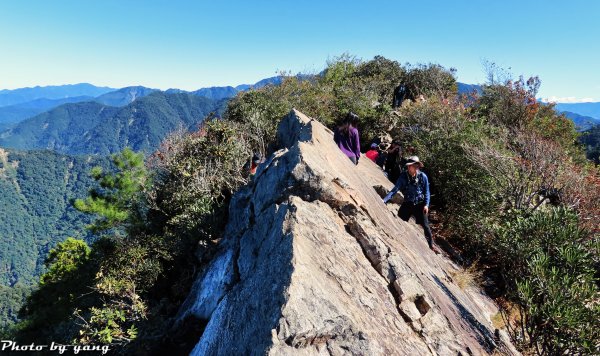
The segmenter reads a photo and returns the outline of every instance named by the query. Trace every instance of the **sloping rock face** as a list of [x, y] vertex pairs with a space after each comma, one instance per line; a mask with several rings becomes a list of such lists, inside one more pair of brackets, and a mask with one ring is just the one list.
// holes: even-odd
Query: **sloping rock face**
[[230, 220], [217, 255], [199, 277], [180, 314], [180, 321], [191, 315], [207, 321], [207, 327], [191, 354], [196, 355], [395, 355], [517, 354], [512, 345], [501, 342], [489, 319], [497, 312], [496, 306], [477, 289], [462, 290], [453, 283], [449, 274], [455, 267], [445, 258], [429, 250], [421, 228], [412, 222], [405, 223], [396, 216], [394, 206], [385, 206], [376, 190], [390, 190], [392, 185], [376, 165], [364, 157], [356, 167], [334, 144], [331, 130], [294, 110], [279, 125], [278, 140], [283, 148], [272, 155], [259, 169], [252, 183], [235, 195], [230, 207]]

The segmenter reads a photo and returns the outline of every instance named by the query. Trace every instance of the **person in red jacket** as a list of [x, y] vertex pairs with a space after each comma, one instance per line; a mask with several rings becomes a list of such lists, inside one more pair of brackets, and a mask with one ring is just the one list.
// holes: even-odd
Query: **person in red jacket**
[[377, 161], [379, 154], [378, 146], [376, 143], [372, 143], [369, 150], [365, 153], [366, 156], [374, 162], [378, 162]]

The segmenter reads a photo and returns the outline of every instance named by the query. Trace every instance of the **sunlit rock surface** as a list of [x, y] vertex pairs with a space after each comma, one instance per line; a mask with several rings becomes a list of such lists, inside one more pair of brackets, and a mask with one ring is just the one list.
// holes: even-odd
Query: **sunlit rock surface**
[[489, 319], [498, 311], [494, 303], [473, 287], [462, 290], [452, 282], [450, 274], [455, 268], [448, 259], [429, 250], [421, 228], [412, 222], [405, 223], [396, 216], [397, 205], [383, 205], [380, 195], [393, 186], [379, 168], [364, 156], [356, 167], [334, 144], [331, 130], [297, 111], [292, 111], [279, 125], [278, 138], [281, 148], [260, 167], [252, 183], [236, 194], [230, 206], [230, 220], [218, 254], [200, 275], [180, 314], [180, 320], [192, 315], [209, 323], [191, 354], [196, 355], [317, 355], [399, 355], [516, 354], [514, 347], [500, 341]]

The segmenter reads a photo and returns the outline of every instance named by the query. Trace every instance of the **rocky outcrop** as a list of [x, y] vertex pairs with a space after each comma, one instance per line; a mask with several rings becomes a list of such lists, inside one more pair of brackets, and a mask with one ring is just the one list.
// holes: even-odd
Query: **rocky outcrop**
[[282, 148], [260, 166], [252, 183], [234, 195], [230, 208], [230, 219], [218, 253], [198, 278], [180, 314], [180, 321], [191, 315], [208, 323], [192, 355], [247, 355], [251, 354], [296, 355], [330, 354], [379, 355], [468, 354], [517, 353], [511, 345], [501, 342], [489, 319], [497, 312], [495, 305], [477, 289], [459, 289], [449, 275], [455, 268], [449, 260], [429, 250], [421, 229], [412, 222], [406, 223], [396, 217], [394, 205], [383, 205], [380, 194], [392, 187], [378, 167], [365, 158], [355, 167], [334, 144], [331, 131], [318, 122], [293, 110], [280, 124], [277, 137]]

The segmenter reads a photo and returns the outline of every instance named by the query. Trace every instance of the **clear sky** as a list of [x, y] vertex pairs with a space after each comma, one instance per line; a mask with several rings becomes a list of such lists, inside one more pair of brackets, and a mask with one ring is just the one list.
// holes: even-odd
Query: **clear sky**
[[467, 83], [481, 83], [485, 80], [481, 62], [485, 59], [496, 62], [516, 75], [539, 75], [543, 81], [539, 97], [552, 97], [561, 101], [600, 100], [600, 0], [528, 0], [474, 0], [434, 1], [430, 0], [346, 1], [272, 1], [250, 0], [239, 1], [119, 0], [1, 0], [0, 5], [0, 89], [85, 82], [101, 86], [119, 87], [137, 85], [163, 89], [174, 87], [189, 90], [210, 86], [249, 83], [275, 75], [277, 71], [312, 72], [321, 70], [328, 59], [346, 52], [367, 60], [378, 54], [404, 63], [433, 62], [458, 69], [458, 80]]

